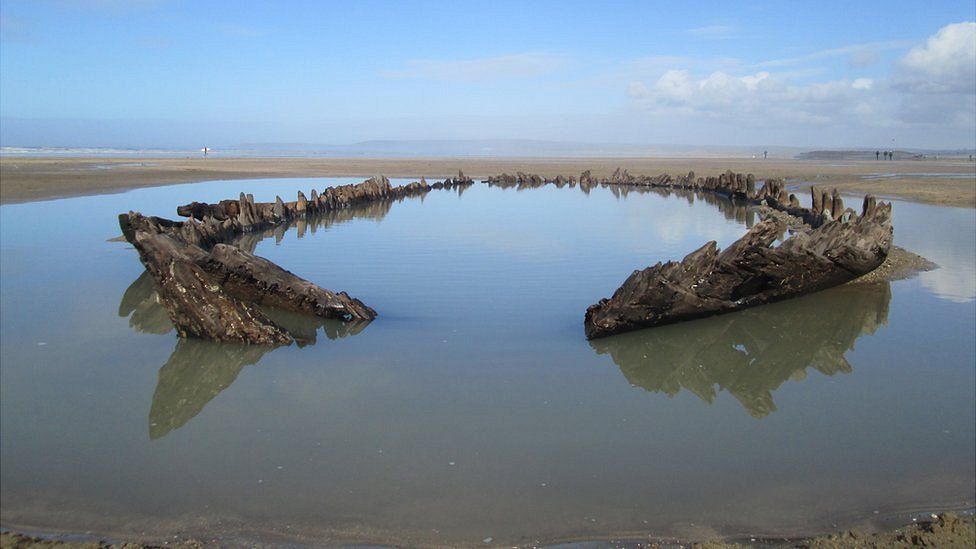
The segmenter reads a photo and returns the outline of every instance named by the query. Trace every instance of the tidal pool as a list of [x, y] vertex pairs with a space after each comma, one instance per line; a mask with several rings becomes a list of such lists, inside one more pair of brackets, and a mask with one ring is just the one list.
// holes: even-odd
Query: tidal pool
[[911, 280], [844, 287], [748, 311], [588, 342], [582, 332], [585, 307], [611, 294], [634, 269], [681, 257], [712, 238], [725, 247], [759, 218], [754, 212], [709, 195], [603, 188], [506, 190], [480, 185], [351, 210], [244, 238], [239, 245], [329, 289], [347, 291], [381, 313], [373, 323], [352, 325], [277, 315], [316, 343], [275, 349], [177, 339], [131, 246], [118, 240], [117, 213], [131, 210], [174, 218], [177, 204], [235, 197], [241, 189], [265, 200], [363, 178], [212, 182], [0, 207], [0, 525], [151, 539], [183, 535], [234, 542], [253, 540], [485, 545], [616, 538], [803, 535], [870, 523], [920, 510], [973, 507], [976, 487], [976, 210], [894, 203], [895, 242], [943, 266]]

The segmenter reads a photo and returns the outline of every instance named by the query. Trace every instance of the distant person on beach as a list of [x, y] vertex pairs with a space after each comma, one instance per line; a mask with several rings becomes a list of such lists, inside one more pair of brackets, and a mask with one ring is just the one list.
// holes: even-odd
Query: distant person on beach
[[876, 151], [876, 160], [879, 160], [880, 158], [880, 151]]
[[764, 151], [763, 154], [763, 158], [766, 159], [768, 154], [768, 151]]
[[204, 147], [203, 150], [204, 156], [206, 157], [208, 155], [209, 149], [208, 147]]

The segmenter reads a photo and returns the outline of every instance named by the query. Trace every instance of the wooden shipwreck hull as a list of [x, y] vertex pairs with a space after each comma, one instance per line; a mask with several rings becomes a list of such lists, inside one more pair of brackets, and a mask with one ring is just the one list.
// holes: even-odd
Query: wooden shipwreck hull
[[[255, 203], [253, 196], [241, 194], [238, 200], [225, 200], [216, 204], [192, 203], [178, 208], [178, 214], [189, 217], [185, 223], [130, 212], [119, 216], [119, 223], [125, 237], [136, 249], [154, 284], [158, 298], [180, 336], [271, 345], [281, 345], [303, 340], [305, 335], [292, 333], [271, 319], [259, 307], [360, 323], [375, 319], [376, 311], [344, 292], [333, 292], [299, 277], [267, 260], [225, 243], [249, 233], [263, 231], [292, 221], [368, 203], [393, 200], [427, 193], [434, 187], [422, 181], [394, 188], [385, 177], [377, 177], [360, 184], [326, 188], [320, 195], [313, 189], [310, 200], [300, 191], [296, 201], [284, 203], [279, 196], [274, 203]], [[458, 177], [435, 185], [439, 188], [461, 188], [474, 183], [460, 173]]]
[[[885, 261], [892, 242], [891, 204], [877, 203], [873, 196], [866, 196], [860, 217], [847, 210], [835, 220], [827, 219], [816, 228], [799, 232], [777, 246], [771, 246], [785, 231], [785, 225], [773, 218], [768, 218], [754, 226], [747, 234], [721, 252], [713, 240], [678, 262], [671, 261], [634, 272], [612, 296], [588, 308], [584, 320], [586, 336], [590, 339], [729, 312], [814, 292], [844, 283], [872, 271]], [[824, 219], [824, 215], [808, 210], [800, 213], [812, 219]]]
[[[679, 262], [670, 262], [634, 272], [612, 296], [588, 308], [585, 317], [585, 336], [591, 338], [723, 313], [821, 290], [854, 279], [878, 267], [886, 259], [892, 237], [890, 205], [866, 196], [860, 215], [845, 206], [839, 195], [812, 188], [812, 208], [801, 208], [796, 197], [787, 193], [782, 179], [758, 182], [753, 175], [727, 172], [716, 177], [696, 177], [693, 171], [685, 175], [635, 176], [620, 168], [608, 178], [597, 179], [587, 170], [577, 177], [502, 174], [486, 180], [489, 185], [522, 189], [548, 185], [576, 187], [585, 192], [598, 185], [608, 186], [617, 194], [632, 188], [690, 191], [728, 197], [737, 205], [765, 205], [798, 218], [805, 229], [778, 246], [772, 246], [786, 228], [772, 217], [756, 225], [741, 239], [721, 252], [712, 241]], [[118, 217], [124, 236], [136, 249], [179, 336], [274, 345], [303, 342], [307, 334], [295, 333], [273, 321], [262, 309], [284, 311], [363, 324], [377, 317], [376, 311], [346, 293], [329, 291], [251, 253], [256, 235], [282, 232], [293, 221], [302, 229], [316, 215], [347, 211], [354, 206], [376, 206], [439, 189], [456, 189], [459, 194], [474, 182], [460, 171], [457, 177], [429, 185], [425, 180], [394, 188], [385, 177], [376, 177], [355, 185], [346, 185], [298, 194], [293, 202], [256, 203], [250, 194], [212, 204], [195, 202], [178, 207], [178, 214], [190, 219], [181, 222], [129, 212]], [[251, 246], [230, 246], [244, 238]]]

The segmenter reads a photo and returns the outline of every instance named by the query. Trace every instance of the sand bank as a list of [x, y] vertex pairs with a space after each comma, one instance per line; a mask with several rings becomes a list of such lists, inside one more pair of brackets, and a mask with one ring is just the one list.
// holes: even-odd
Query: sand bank
[[344, 177], [380, 174], [390, 177], [416, 177], [441, 178], [456, 175], [459, 168], [474, 179], [516, 170], [550, 177], [558, 174], [578, 176], [581, 171], [589, 168], [596, 177], [609, 176], [618, 166], [636, 174], [685, 173], [693, 169], [700, 176], [716, 175], [727, 170], [755, 173], [759, 177], [787, 178], [791, 184], [802, 186], [813, 184], [858, 194], [869, 193], [935, 204], [976, 207], [976, 164], [962, 160], [851, 161], [747, 159], [739, 158], [328, 158], [37, 158], [4, 156], [0, 160], [0, 204], [118, 192], [136, 188], [222, 179], [309, 177]]

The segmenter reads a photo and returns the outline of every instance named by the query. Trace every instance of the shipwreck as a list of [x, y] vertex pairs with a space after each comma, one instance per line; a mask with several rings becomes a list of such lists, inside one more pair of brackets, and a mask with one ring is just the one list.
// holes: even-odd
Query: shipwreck
[[[848, 282], [874, 270], [885, 261], [892, 244], [891, 206], [866, 195], [859, 213], [847, 207], [838, 193], [811, 187], [811, 208], [801, 207], [797, 196], [787, 193], [784, 180], [757, 181], [754, 175], [728, 172], [715, 177], [696, 177], [693, 171], [685, 175], [636, 176], [618, 168], [610, 177], [596, 178], [587, 170], [579, 176], [546, 178], [535, 174], [503, 174], [486, 179], [488, 185], [523, 189], [548, 185], [576, 187], [587, 193], [598, 184], [615, 190], [638, 187], [711, 193], [748, 205], [766, 207], [769, 215], [723, 251], [710, 241], [684, 258], [634, 271], [612, 295], [587, 308], [583, 321], [587, 339], [725, 313], [815, 292]], [[352, 206], [393, 201], [442, 189], [464, 190], [475, 182], [460, 172], [457, 177], [430, 184], [423, 180], [394, 188], [386, 177], [375, 177], [358, 184], [312, 190], [309, 197], [299, 190], [296, 201], [257, 203], [250, 194], [212, 204], [195, 202], [178, 207], [177, 213], [188, 220], [176, 221], [129, 212], [118, 216], [125, 239], [134, 246], [179, 337], [273, 345], [305, 342], [306, 334], [295, 332], [275, 322], [265, 310], [272, 309], [362, 324], [377, 318], [376, 310], [344, 292], [325, 289], [231, 243], [247, 235], [276, 228], [323, 213], [341, 211]], [[794, 233], [783, 241], [787, 229]]]

